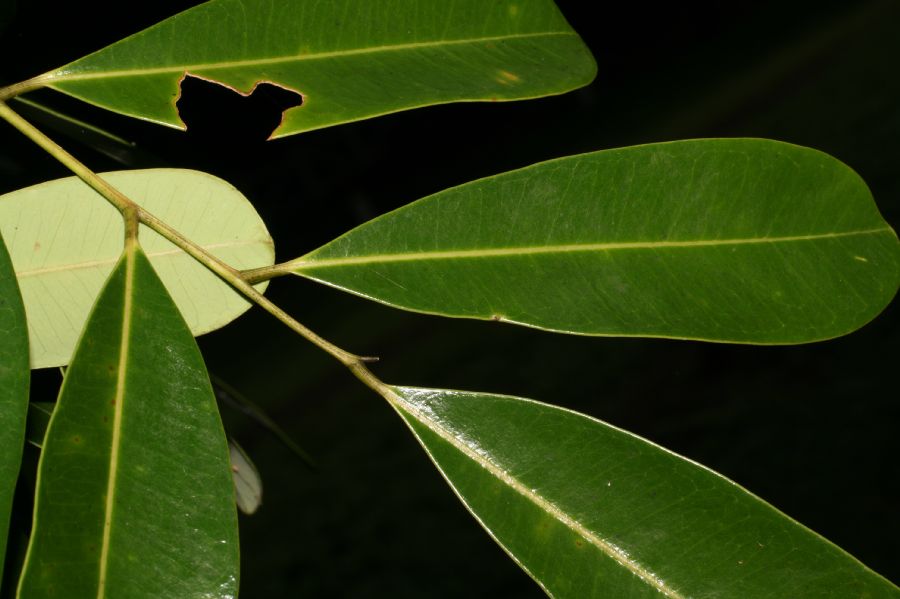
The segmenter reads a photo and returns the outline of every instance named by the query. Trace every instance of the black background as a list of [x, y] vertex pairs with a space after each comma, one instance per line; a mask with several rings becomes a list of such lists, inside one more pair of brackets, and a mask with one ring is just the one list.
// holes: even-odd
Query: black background
[[[549, 158], [605, 148], [683, 138], [717, 136], [768, 137], [819, 148], [848, 163], [867, 180], [888, 222], [900, 225], [900, 80], [895, 72], [900, 54], [900, 3], [891, 0], [727, 3], [605, 3], [572, 0], [557, 2], [596, 56], [600, 71], [593, 85], [565, 96], [511, 104], [461, 104], [423, 109], [264, 143], [281, 99], [261, 94], [248, 100], [201, 85], [185, 90], [180, 108], [190, 130], [185, 134], [107, 113], [46, 91], [34, 97], [139, 143], [136, 149], [114, 161], [76, 132], [45, 129], [96, 170], [164, 166], [204, 169], [233, 183], [252, 200], [270, 227], [280, 260], [299, 256], [369, 218], [446, 187]], [[521, 328], [403, 313], [297, 279], [274, 281], [267, 295], [327, 338], [357, 353], [381, 356], [375, 372], [392, 383], [516, 394], [571, 407], [649, 438], [732, 478], [894, 580], [900, 579], [900, 538], [896, 388], [900, 327], [896, 305], [858, 332], [842, 339], [799, 347], [739, 347], [685, 342], [568, 337]], [[255, 516], [242, 519], [242, 597], [531, 596], [542, 595], [466, 513], [392, 411], [341, 367], [256, 308], [230, 326], [199, 339], [210, 368], [259, 403], [319, 460], [320, 469], [312, 473], [258, 425], [225, 409], [226, 426], [256, 461], [265, 482], [265, 504]], [[57, 67], [164, 18], [192, 3], [41, 3], [20, 1], [0, 40], [0, 83], [11, 83]], [[7, 126], [0, 126], [0, 193], [68, 174]], [[34, 399], [51, 399], [59, 375], [47, 370], [35, 376]]]

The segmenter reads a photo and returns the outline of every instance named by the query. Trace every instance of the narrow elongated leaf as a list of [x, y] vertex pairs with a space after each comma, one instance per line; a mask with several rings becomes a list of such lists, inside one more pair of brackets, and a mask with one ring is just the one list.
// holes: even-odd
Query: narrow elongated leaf
[[448, 316], [500, 320], [557, 331], [595, 335], [650, 336], [748, 343], [798, 343], [839, 336], [867, 323], [891, 301], [900, 280], [900, 245], [893, 230], [883, 221], [864, 182], [844, 164], [815, 150], [767, 140], [736, 139], [684, 141], [611, 150], [551, 161], [447, 190], [375, 219], [288, 265], [293, 272], [397, 307]]
[[899, 597], [900, 590], [843, 551], [725, 478], [647, 441], [586, 416], [557, 407], [515, 397], [476, 393], [397, 387], [392, 402], [463, 503], [512, 558], [552, 596], [580, 598], [599, 597], [738, 597], [747, 599], [757, 597]]
[[131, 243], [112, 273], [91, 314], [66, 377], [45, 438], [39, 467], [34, 527], [19, 590], [21, 598], [65, 597], [73, 599], [188, 597], [233, 598], [236, 594], [238, 570], [237, 525], [227, 443], [203, 361], [194, 339], [143, 252]]
[[0, 581], [2, 577], [8, 529], [14, 492], [19, 471], [24, 441], [29, 388], [28, 341], [24, 308], [4, 239], [0, 235]]
[[593, 57], [550, 0], [330, 0], [326, 2], [272, 2], [268, 0], [213, 0], [166, 20], [157, 25], [44, 76], [43, 84], [105, 108], [174, 127], [183, 127], [175, 106], [180, 80], [187, 74], [219, 82], [247, 94], [262, 80], [302, 93], [303, 105], [287, 111], [276, 137], [417, 107], [456, 101], [523, 99], [561, 93], [587, 84], [595, 74]]
[[[0, 230], [7, 239], [28, 315], [32, 368], [66, 365], [95, 298], [122, 251], [122, 219], [118, 212], [84, 183], [74, 177], [49, 182], [0, 196]], [[273, 242], [258, 214], [244, 196], [225, 181], [201, 172], [176, 169], [155, 169], [107, 173], [102, 176], [139, 204], [236, 269], [271, 265], [274, 260]], [[145, 251], [196, 336], [223, 326], [247, 310], [249, 303], [195, 260], [154, 232], [142, 226], [141, 239]]]

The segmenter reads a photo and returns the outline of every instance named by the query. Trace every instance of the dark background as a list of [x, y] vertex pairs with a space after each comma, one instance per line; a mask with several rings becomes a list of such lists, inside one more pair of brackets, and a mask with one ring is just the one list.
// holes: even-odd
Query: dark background
[[[900, 77], [899, 3], [894, 0], [726, 3], [605, 3], [571, 0], [557, 2], [598, 58], [599, 74], [592, 86], [565, 96], [512, 104], [466, 104], [423, 109], [264, 143], [281, 98], [264, 95], [247, 100], [201, 85], [185, 90], [181, 107], [188, 134], [109, 114], [47, 91], [34, 97], [139, 143], [118, 161], [93, 148], [86, 137], [45, 123], [45, 129], [96, 170], [164, 166], [203, 169], [228, 180], [248, 195], [269, 225], [280, 260], [296, 257], [375, 215], [452, 185], [553, 157], [638, 143], [711, 136], [766, 136], [821, 149], [848, 163], [867, 180], [888, 222], [900, 225]], [[444, 319], [400, 312], [298, 279], [274, 281], [267, 295], [327, 338], [357, 353], [381, 356], [375, 372], [389, 382], [514, 394], [572, 407], [660, 443], [731, 478], [843, 547], [894, 582], [900, 580], [897, 373], [900, 326], [896, 304], [859, 332], [842, 339], [799, 347], [741, 347], [673, 341], [568, 337], [504, 325]], [[242, 598], [312, 597], [531, 596], [542, 595], [465, 512], [391, 409], [333, 361], [256, 308], [230, 326], [199, 339], [210, 369], [260, 404], [315, 456], [321, 468], [312, 473], [259, 425], [225, 408], [226, 425], [257, 463], [265, 483], [264, 505], [254, 517], [242, 517]], [[53, 3], [21, 1], [0, 40], [0, 83], [11, 83], [59, 66], [142, 28], [192, 3]], [[0, 125], [0, 193], [68, 174], [9, 127]], [[35, 376], [35, 399], [52, 398], [59, 375], [44, 371]]]

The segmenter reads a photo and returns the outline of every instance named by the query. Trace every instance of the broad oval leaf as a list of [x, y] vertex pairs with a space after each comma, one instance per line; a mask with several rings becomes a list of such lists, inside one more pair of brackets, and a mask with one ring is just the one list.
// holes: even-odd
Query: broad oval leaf
[[672, 598], [755, 597], [898, 597], [900, 590], [848, 554], [722, 476], [636, 436], [586, 416], [564, 409], [521, 398], [478, 393], [398, 387], [388, 397], [458, 496], [486, 530], [547, 593], [556, 597], [668, 597]]
[[2, 577], [9, 522], [15, 488], [20, 466], [25, 435], [30, 375], [28, 360], [28, 337], [23, 303], [3, 237], [0, 234], [0, 581]]
[[65, 378], [57, 405], [48, 427], [39, 464], [34, 525], [18, 596], [34, 599], [64, 596], [71, 599], [190, 597], [233, 598], [237, 592], [238, 564], [238, 530], [227, 443], [208, 376], [195, 340], [144, 254], [130, 243], [96, 302]]
[[[121, 215], [85, 183], [73, 177], [41, 184], [0, 196], [0, 230], [9, 243], [10, 252], [25, 302], [31, 343], [31, 364], [34, 369], [67, 364], [94, 300], [121, 253], [123, 245], [123, 228]], [[244, 196], [227, 182], [202, 172], [177, 169], [153, 169], [106, 173], [100, 175], [129, 197], [237, 270], [270, 265], [274, 262], [274, 245], [262, 220]], [[245, 299], [192, 258], [148, 228], [141, 227], [142, 245], [195, 336], [226, 325], [250, 307]]]
[[175, 106], [180, 80], [187, 74], [211, 80], [248, 94], [263, 80], [295, 91], [303, 96], [303, 105], [287, 111], [273, 138], [412, 108], [455, 101], [514, 100], [562, 93], [587, 84], [594, 77], [596, 66], [587, 48], [550, 0], [400, 0], [330, 0], [326, 2], [272, 2], [268, 0], [213, 0], [163, 21], [157, 25], [39, 78], [40, 83], [105, 108], [169, 126], [183, 128]]
[[818, 151], [770, 140], [728, 139], [673, 142], [604, 151], [550, 161], [441, 192], [370, 221], [285, 267], [295, 273], [396, 307], [448, 316], [500, 320], [556, 331], [594, 335], [647, 336], [765, 344], [800, 343], [839, 336], [866, 324], [890, 302], [900, 282], [900, 247], [896, 235], [880, 215], [864, 182], [849, 167]]

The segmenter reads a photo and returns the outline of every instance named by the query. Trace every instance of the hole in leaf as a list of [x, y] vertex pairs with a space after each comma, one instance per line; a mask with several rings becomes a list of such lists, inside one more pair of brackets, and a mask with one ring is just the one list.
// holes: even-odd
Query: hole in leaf
[[181, 93], [176, 106], [190, 136], [207, 141], [221, 141], [229, 144], [257, 143], [267, 140], [280, 124], [285, 110], [302, 104], [302, 96], [298, 93], [270, 83], [259, 82], [249, 95], [244, 95], [226, 86], [187, 74], [181, 82]]

